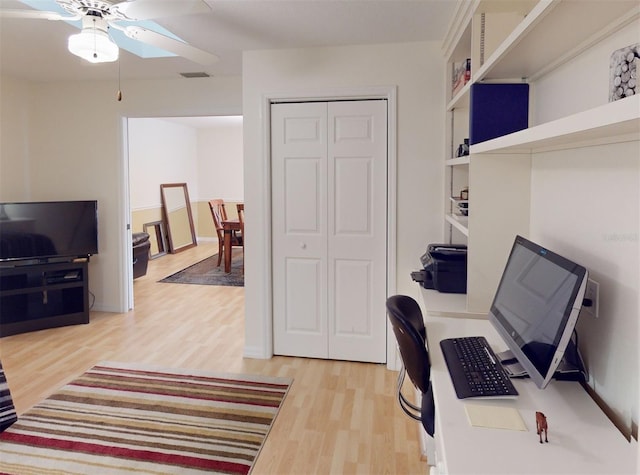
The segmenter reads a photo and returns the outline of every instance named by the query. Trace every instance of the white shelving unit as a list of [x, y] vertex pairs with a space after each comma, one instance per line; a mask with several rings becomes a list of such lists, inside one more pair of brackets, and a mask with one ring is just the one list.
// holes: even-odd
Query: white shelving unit
[[[640, 5], [635, 0], [595, 1], [584, 2], [576, 1], [541, 0], [531, 9], [523, 20], [496, 49], [489, 58], [473, 75], [473, 81], [490, 80], [503, 80], [507, 78], [525, 78], [529, 81], [533, 81], [573, 57], [584, 51], [623, 26], [635, 20], [640, 13]], [[480, 2], [480, 8], [486, 2]], [[503, 2], [507, 4], [516, 2]]]
[[459, 216], [452, 214], [445, 215], [445, 220], [459, 231], [459, 232], [468, 237], [468, 217], [464, 216]]
[[475, 313], [470, 313], [466, 311], [466, 301], [463, 294], [447, 293], [442, 293], [435, 290], [421, 288], [423, 303], [428, 304], [427, 310], [430, 316], [437, 316], [459, 318], [486, 319], [486, 314]]
[[[471, 85], [478, 82], [529, 82], [531, 90], [530, 109], [536, 105], [535, 84], [572, 59], [588, 51], [629, 25], [640, 24], [640, 4], [635, 0], [604, 1], [514, 0], [510, 1], [476, 0], [472, 2], [460, 2], [453, 21], [442, 48], [449, 65], [471, 57], [471, 81], [452, 97], [449, 89], [446, 101], [447, 144], [449, 149], [444, 157], [445, 175], [445, 204], [444, 219], [449, 241], [469, 244], [466, 312], [482, 314], [488, 310], [504, 264], [515, 234], [528, 234], [531, 166], [536, 154], [553, 150], [568, 150], [590, 145], [604, 145], [638, 140], [640, 133], [640, 97], [636, 96], [601, 105], [545, 123], [533, 124], [527, 129], [473, 145], [468, 156], [456, 158], [457, 147], [469, 134], [469, 110]], [[455, 215], [456, 206], [450, 199], [464, 186], [469, 186], [469, 217], [465, 220]], [[446, 85], [451, 83], [451, 66], [447, 71]], [[473, 59], [483, 58], [482, 64]]]
[[447, 106], [447, 110], [450, 111], [460, 108], [469, 108], [469, 101], [470, 89], [472, 81], [464, 86], [451, 100]]
[[[609, 57], [613, 51], [640, 41], [640, 5], [637, 0], [583, 0], [462, 0], [459, 4], [443, 44], [444, 57], [449, 65], [471, 58], [471, 80], [453, 96], [449, 87], [445, 98], [446, 151], [443, 158], [444, 174], [444, 226], [450, 242], [468, 244], [467, 294], [444, 294], [423, 290], [425, 309], [429, 315], [484, 318], [490, 305], [515, 234], [527, 235], [550, 227], [555, 221], [545, 218], [542, 205], [554, 206], [553, 199], [562, 199], [569, 194], [561, 191], [563, 180], [574, 172], [583, 177], [589, 165], [580, 166], [582, 155], [586, 156], [589, 164], [595, 163], [594, 154], [603, 157], [599, 167], [607, 168], [607, 158], [631, 151], [640, 143], [640, 94], [609, 103], [605, 82], [608, 78]], [[525, 82], [529, 84], [529, 128], [472, 145], [467, 156], [457, 158], [457, 147], [469, 134], [471, 87], [478, 82]], [[611, 389], [599, 394], [613, 409], [620, 428], [625, 425], [617, 413], [624, 405], [615, 393], [623, 384], [616, 380]], [[465, 220], [453, 215], [457, 205], [452, 200], [465, 185], [469, 190], [469, 217]], [[563, 165], [558, 178], [542, 185], [540, 177], [552, 177], [556, 170], [544, 168], [556, 160]], [[564, 201], [557, 218], [568, 230], [572, 225]], [[615, 350], [613, 357], [623, 359], [629, 355], [622, 350]], [[623, 171], [613, 164], [610, 175], [617, 176]], [[596, 345], [591, 356], [595, 360], [603, 348]], [[445, 84], [451, 84], [451, 66], [446, 71]], [[578, 252], [584, 252], [584, 242], [580, 242]], [[598, 371], [607, 371], [607, 362], [602, 366]]]
[[[445, 84], [451, 84], [452, 65], [471, 57], [471, 81], [453, 95], [449, 86], [445, 92], [446, 149], [442, 161], [444, 168], [443, 225], [450, 242], [468, 244], [467, 294], [443, 294], [430, 290], [422, 290], [425, 309], [429, 316], [450, 316], [482, 319], [486, 316], [515, 235], [549, 229], [558, 220], [565, 231], [572, 227], [572, 216], [567, 214], [567, 202], [558, 203], [561, 211], [549, 220], [544, 211], [572, 193], [560, 187], [574, 174], [584, 177], [594, 162], [606, 172], [602, 175], [618, 176], [624, 171], [615, 163], [608, 171], [608, 159], [640, 147], [640, 95], [608, 103], [607, 88], [609, 57], [616, 50], [640, 41], [640, 3], [636, 0], [461, 0], [443, 43], [443, 53], [447, 63]], [[472, 84], [480, 82], [527, 82], [529, 86], [529, 128], [472, 145], [468, 156], [456, 157], [457, 146], [468, 136]], [[629, 424], [615, 411], [625, 411], [626, 406], [616, 394], [625, 388], [623, 381], [611, 379], [608, 389], [597, 394], [614, 409], [610, 412], [621, 428]], [[465, 185], [469, 188], [469, 215], [466, 221], [454, 217], [455, 203], [451, 201]], [[623, 349], [614, 349], [609, 356], [615, 364], [600, 360], [596, 378], [617, 364], [627, 365], [628, 353]], [[610, 339], [599, 346], [595, 344], [590, 356], [595, 362], [611, 343]], [[585, 252], [584, 240], [576, 248], [577, 252]], [[439, 460], [438, 444], [436, 439], [435, 463]], [[553, 163], [560, 163], [562, 167], [546, 169]], [[584, 168], [580, 165], [583, 155], [587, 159]], [[608, 192], [613, 185], [609, 182], [603, 192]], [[629, 328], [625, 319], [620, 328]], [[552, 181], [542, 183], [541, 176]], [[589, 202], [597, 201], [597, 194]], [[432, 472], [441, 473], [434, 466]]]

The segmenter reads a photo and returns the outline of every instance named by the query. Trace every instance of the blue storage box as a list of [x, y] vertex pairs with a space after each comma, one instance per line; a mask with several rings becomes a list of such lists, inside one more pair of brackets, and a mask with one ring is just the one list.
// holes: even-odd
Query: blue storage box
[[529, 85], [524, 83], [476, 83], [471, 86], [470, 95], [470, 145], [475, 144], [528, 128], [529, 100]]

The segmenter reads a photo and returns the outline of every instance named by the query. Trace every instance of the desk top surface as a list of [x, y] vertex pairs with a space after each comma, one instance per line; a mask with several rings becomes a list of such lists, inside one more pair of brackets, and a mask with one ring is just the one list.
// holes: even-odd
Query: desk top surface
[[[621, 474], [638, 473], [637, 442], [629, 443], [577, 382], [553, 381], [542, 391], [529, 379], [513, 380], [519, 395], [516, 399], [490, 399], [458, 400], [438, 343], [444, 338], [479, 335], [485, 336], [495, 351], [505, 350], [506, 346], [487, 320], [427, 316], [426, 321], [429, 351], [432, 367], [431, 375], [436, 409], [436, 449], [440, 471], [447, 474], [516, 473], [546, 474], [591, 473]], [[520, 431], [470, 426], [465, 409], [466, 404], [515, 408], [520, 414], [526, 426], [527, 431]], [[535, 411], [543, 412], [547, 417], [549, 443], [540, 444], [536, 430]]]

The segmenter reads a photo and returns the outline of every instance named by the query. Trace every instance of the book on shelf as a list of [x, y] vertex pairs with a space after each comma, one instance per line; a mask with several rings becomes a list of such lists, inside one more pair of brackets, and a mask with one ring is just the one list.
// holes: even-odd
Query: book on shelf
[[468, 57], [467, 59], [461, 62], [452, 64], [452, 97], [456, 95], [469, 81], [471, 77], [471, 61]]

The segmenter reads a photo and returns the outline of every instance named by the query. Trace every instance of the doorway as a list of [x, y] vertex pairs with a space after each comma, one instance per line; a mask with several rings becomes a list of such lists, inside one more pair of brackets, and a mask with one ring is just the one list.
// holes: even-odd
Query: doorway
[[[231, 201], [244, 201], [242, 115], [233, 116], [128, 118], [124, 123], [126, 140], [125, 163], [128, 204], [127, 208], [130, 232], [144, 231], [144, 224], [162, 221], [162, 210], [160, 196], [160, 183], [187, 183], [192, 206], [197, 239], [203, 241], [216, 239], [207, 201], [212, 198], [219, 197]], [[130, 309], [134, 307], [133, 276], [129, 271], [128, 300]]]

